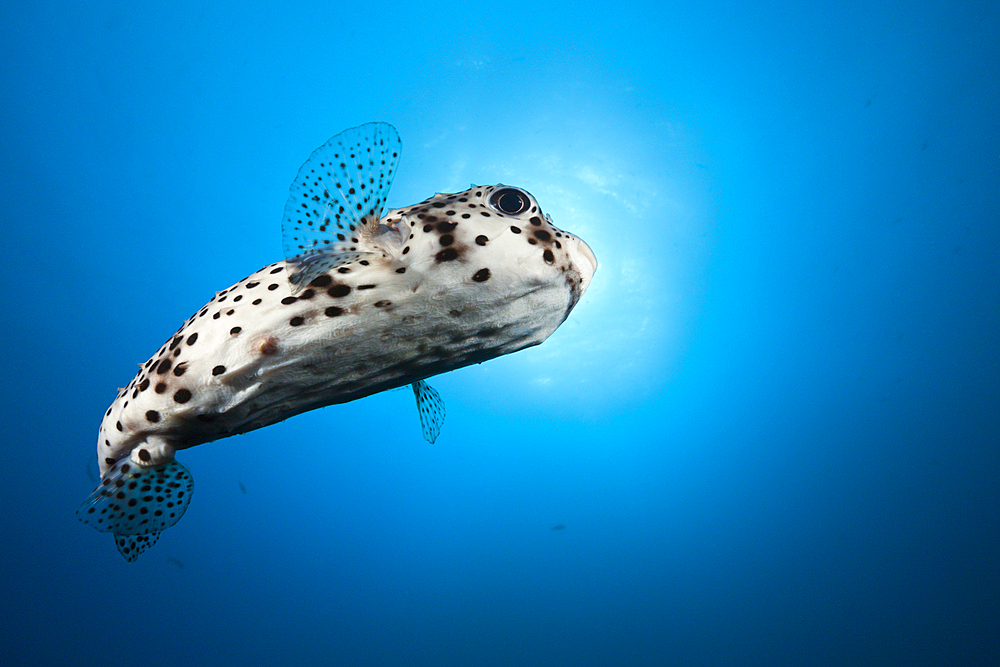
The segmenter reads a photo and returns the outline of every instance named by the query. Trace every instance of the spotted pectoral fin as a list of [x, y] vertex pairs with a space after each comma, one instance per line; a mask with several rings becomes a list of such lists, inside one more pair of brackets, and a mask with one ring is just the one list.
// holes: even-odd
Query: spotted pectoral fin
[[424, 437], [427, 441], [433, 444], [440, 433], [445, 417], [445, 408], [443, 400], [438, 392], [422, 380], [412, 384], [412, 388], [414, 392]]
[[282, 221], [284, 251], [289, 267], [288, 275], [293, 293], [327, 271], [347, 263], [385, 254], [373, 241], [378, 231], [379, 223], [398, 160], [401, 144], [395, 128], [387, 123], [369, 123], [343, 131], [314, 151], [301, 167], [291, 186]]
[[378, 256], [375, 252], [341, 252], [318, 250], [310, 250], [288, 260], [286, 264], [288, 269], [288, 277], [293, 295], [302, 291], [304, 287], [320, 276], [337, 268], [358, 260], [370, 260]]
[[84, 523], [102, 532], [115, 533], [116, 545], [128, 561], [133, 560], [153, 543], [160, 532], [174, 525], [184, 514], [190, 502], [193, 491], [193, 481], [189, 473], [180, 463], [173, 459], [156, 466], [144, 467], [137, 465], [126, 458], [116, 463], [108, 470], [99, 486], [77, 510], [77, 517]]
[[160, 535], [159, 531], [141, 535], [123, 535], [115, 533], [115, 543], [118, 550], [127, 562], [134, 562], [138, 557], [141, 554], [156, 543]]

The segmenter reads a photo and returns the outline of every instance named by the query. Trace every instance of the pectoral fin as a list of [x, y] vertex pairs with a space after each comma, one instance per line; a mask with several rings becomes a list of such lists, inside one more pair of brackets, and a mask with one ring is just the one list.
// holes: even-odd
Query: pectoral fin
[[433, 444], [440, 433], [445, 417], [445, 408], [444, 403], [438, 392], [422, 380], [411, 385], [413, 389], [421, 422], [424, 439]]

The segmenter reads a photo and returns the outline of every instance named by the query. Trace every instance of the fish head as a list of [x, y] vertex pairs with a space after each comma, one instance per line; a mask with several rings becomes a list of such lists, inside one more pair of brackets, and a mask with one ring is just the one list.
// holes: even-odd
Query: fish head
[[390, 211], [381, 222], [380, 244], [398, 262], [404, 262], [410, 270], [431, 277], [446, 291], [466, 293], [469, 307], [487, 308], [501, 301], [511, 303], [524, 299], [522, 306], [559, 310], [556, 326], [564, 320], [588, 287], [598, 264], [594, 253], [582, 239], [555, 226], [530, 193], [518, 187], [498, 184], [490, 186], [475, 186], [463, 192], [450, 194], [440, 193], [416, 205]]

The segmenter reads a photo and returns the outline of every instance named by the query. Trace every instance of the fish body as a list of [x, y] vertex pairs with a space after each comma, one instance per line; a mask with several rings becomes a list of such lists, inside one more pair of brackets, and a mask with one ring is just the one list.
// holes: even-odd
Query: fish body
[[103, 482], [78, 511], [81, 521], [115, 535], [120, 552], [131, 562], [184, 513], [194, 488], [190, 475], [174, 458], [175, 451], [260, 428], [319, 407], [350, 401], [407, 384], [413, 387], [425, 438], [434, 442], [444, 419], [443, 401], [425, 378], [541, 343], [564, 321], [587, 288], [597, 265], [592, 251], [579, 238], [556, 228], [527, 191], [506, 185], [475, 186], [461, 193], [436, 195], [416, 205], [381, 213], [399, 154], [399, 140], [392, 125], [373, 123], [338, 134], [308, 158], [292, 185], [283, 221], [286, 260], [266, 266], [220, 292], [186, 321], [144, 364], [107, 410], [99, 431], [98, 454]]

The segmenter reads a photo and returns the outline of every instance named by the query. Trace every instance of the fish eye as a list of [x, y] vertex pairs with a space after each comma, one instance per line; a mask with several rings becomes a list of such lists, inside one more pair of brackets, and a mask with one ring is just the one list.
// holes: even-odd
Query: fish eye
[[492, 207], [499, 212], [510, 215], [516, 215], [521, 213], [528, 209], [530, 202], [528, 195], [523, 191], [513, 188], [502, 188], [494, 192], [490, 197], [489, 202]]

